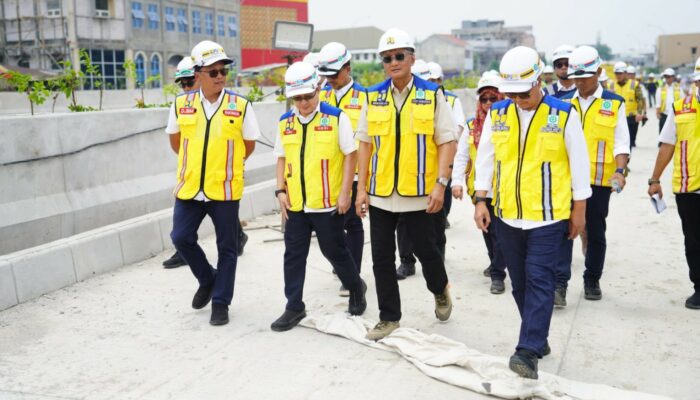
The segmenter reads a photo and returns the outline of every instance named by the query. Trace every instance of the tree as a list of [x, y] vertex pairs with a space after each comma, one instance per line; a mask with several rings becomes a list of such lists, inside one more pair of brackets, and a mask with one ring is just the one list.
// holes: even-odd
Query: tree
[[24, 74], [14, 71], [10, 71], [2, 75], [3, 78], [7, 80], [10, 85], [14, 87], [18, 93], [25, 93], [30, 103], [31, 115], [34, 115], [34, 103], [39, 105], [44, 103], [48, 97], [50, 93], [45, 84], [44, 81], [32, 81], [32, 76], [28, 74]]
[[612, 58], [612, 49], [607, 45], [599, 42], [592, 46], [593, 47], [598, 51], [599, 55], [602, 60], [611, 60]]

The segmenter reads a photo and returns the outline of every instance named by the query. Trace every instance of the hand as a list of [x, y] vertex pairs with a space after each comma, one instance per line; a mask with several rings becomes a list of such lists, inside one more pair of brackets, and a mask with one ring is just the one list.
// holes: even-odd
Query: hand
[[661, 185], [658, 183], [654, 183], [650, 185], [649, 184], [648, 193], [650, 197], [654, 195], [654, 194], [658, 194], [659, 198], [663, 198], [663, 195]]
[[[626, 179], [623, 174], [622, 174], [615, 172], [609, 181], [612, 185], [612, 181], [615, 180], [618, 182], [619, 186], [619, 191], [623, 190], [626, 184]], [[615, 193], [615, 189], [611, 187], [611, 191]]]
[[280, 207], [280, 211], [282, 215], [284, 221], [288, 221], [288, 217], [287, 210], [291, 208], [291, 205], [288, 198], [287, 193], [280, 193], [276, 196], [279, 202]]
[[359, 184], [358, 187], [355, 204], [356, 210], [355, 210], [358, 217], [363, 218], [367, 215], [369, 204], [369, 199], [366, 191], [363, 186], [362, 188]]
[[656, 112], [657, 119], [660, 119], [661, 114], [659, 109], [657, 109]]
[[475, 220], [478, 229], [488, 234], [488, 229], [487, 229], [490, 225], [490, 215], [487, 207], [485, 202], [480, 202], [475, 205], [474, 221]]
[[457, 199], [461, 200], [463, 197], [463, 188], [460, 186], [453, 186], [452, 189], [452, 196], [456, 199]]
[[338, 197], [336, 206], [339, 214], [346, 214], [349, 209], [351, 205], [351, 197], [349, 193], [343, 193], [341, 192]]
[[574, 207], [571, 212], [569, 223], [569, 232], [568, 239], [573, 240], [583, 232], [585, 228], [585, 208], [578, 208]]
[[444, 201], [444, 194], [445, 188], [442, 184], [436, 183], [434, 186], [432, 191], [428, 197], [428, 206], [426, 212], [431, 214], [439, 212], [442, 209]]
[[637, 122], [641, 122], [643, 119], [643, 115], [639, 114], [635, 115], [635, 121]]

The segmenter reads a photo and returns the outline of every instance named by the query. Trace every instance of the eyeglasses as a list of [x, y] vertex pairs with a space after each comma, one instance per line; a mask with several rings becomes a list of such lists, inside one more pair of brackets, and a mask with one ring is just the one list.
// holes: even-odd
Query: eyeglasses
[[292, 98], [294, 102], [311, 101], [316, 95], [315, 91], [314, 93], [309, 94], [296, 96], [292, 97]]
[[215, 78], [219, 75], [221, 75], [225, 77], [227, 76], [229, 71], [228, 68], [219, 68], [221, 69], [202, 70], [200, 70], [200, 72], [205, 73], [211, 78]]
[[388, 64], [390, 64], [394, 59], [398, 62], [402, 62], [406, 59], [407, 53], [403, 52], [405, 53], [398, 53], [393, 55], [383, 56], [382, 59], [383, 63]]
[[184, 89], [186, 88], [193, 87], [195, 83], [195, 80], [193, 79], [186, 79], [188, 80], [183, 79], [179, 81], [179, 86]]
[[568, 67], [569, 64], [568, 61], [555, 61], [553, 64], [554, 68], [558, 69], [566, 67]]
[[530, 91], [519, 93], [505, 93], [505, 96], [513, 100], [517, 98], [523, 100], [529, 99], [531, 96], [531, 90], [528, 90]]
[[337, 70], [329, 68], [325, 66], [321, 66], [318, 71], [326, 73], [329, 72], [334, 72], [333, 74], [329, 75], [324, 75], [326, 78], [335, 79], [337, 78], [340, 72], [340, 70]]
[[493, 103], [497, 102], [499, 100], [498, 97], [494, 96], [490, 96], [492, 97], [481, 97], [479, 98], [479, 102], [482, 104]]

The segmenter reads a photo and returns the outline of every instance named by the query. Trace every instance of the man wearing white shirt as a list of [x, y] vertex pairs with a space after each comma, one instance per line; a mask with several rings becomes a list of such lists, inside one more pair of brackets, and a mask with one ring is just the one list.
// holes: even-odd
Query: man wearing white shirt
[[675, 102], [683, 97], [683, 92], [681, 91], [680, 84], [675, 81], [675, 71], [671, 68], [667, 68], [662, 74], [665, 83], [656, 91], [656, 114], [659, 121], [659, 132], [661, 132], [666, 120], [668, 114], [672, 109], [674, 101]]
[[[581, 120], [586, 139], [591, 171], [590, 182], [592, 194], [586, 203], [586, 228], [587, 244], [585, 248], [584, 297], [588, 300], [599, 300], [603, 297], [599, 282], [602, 276], [606, 252], [606, 223], [611, 192], [621, 192], [626, 183], [624, 173], [629, 158], [630, 142], [624, 99], [620, 96], [603, 89], [598, 82], [602, 63], [596, 49], [589, 46], [580, 46], [573, 51], [569, 60], [569, 75], [575, 82], [577, 89], [569, 99]], [[571, 274], [573, 240], [568, 240], [565, 245], [557, 271], [557, 286], [555, 294], [555, 306], [566, 306], [566, 291]]]
[[545, 65], [535, 50], [521, 45], [508, 51], [501, 60], [500, 69], [502, 80], [498, 90], [509, 98], [493, 105], [483, 128], [476, 164], [475, 198], [476, 206], [474, 218], [478, 228], [486, 232], [492, 222], [484, 200], [489, 190], [493, 190], [493, 203], [499, 241], [513, 286], [513, 295], [522, 319], [519, 341], [515, 353], [510, 359], [509, 367], [522, 377], [537, 379], [537, 359], [550, 353], [547, 340], [553, 307], [557, 258], [566, 238], [573, 239], [584, 230], [586, 201], [591, 194], [589, 179], [589, 163], [585, 140], [578, 114], [571, 105], [550, 96], [544, 96], [540, 88], [540, 76]]

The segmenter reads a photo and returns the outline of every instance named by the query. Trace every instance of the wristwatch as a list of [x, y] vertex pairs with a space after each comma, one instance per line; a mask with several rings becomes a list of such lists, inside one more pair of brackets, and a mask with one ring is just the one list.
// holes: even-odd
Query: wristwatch
[[449, 183], [449, 179], [447, 178], [442, 177], [438, 177], [436, 181], [436, 183], [437, 183], [443, 186], [443, 187], [447, 187]]
[[651, 179], [651, 177], [648, 181], [648, 185], [651, 186], [653, 184], [660, 184], [660, 180]]
[[616, 168], [615, 171], [615, 173], [618, 173], [624, 176], [625, 170], [624, 168]]
[[276, 198], [277, 198], [280, 193], [285, 193], [286, 195], [286, 189], [277, 189], [279, 190], [275, 190], [274, 194]]
[[480, 202], [485, 202], [485, 204], [488, 200], [488, 198], [486, 197], [475, 196], [474, 199], [474, 203], [475, 205], [479, 203]]

